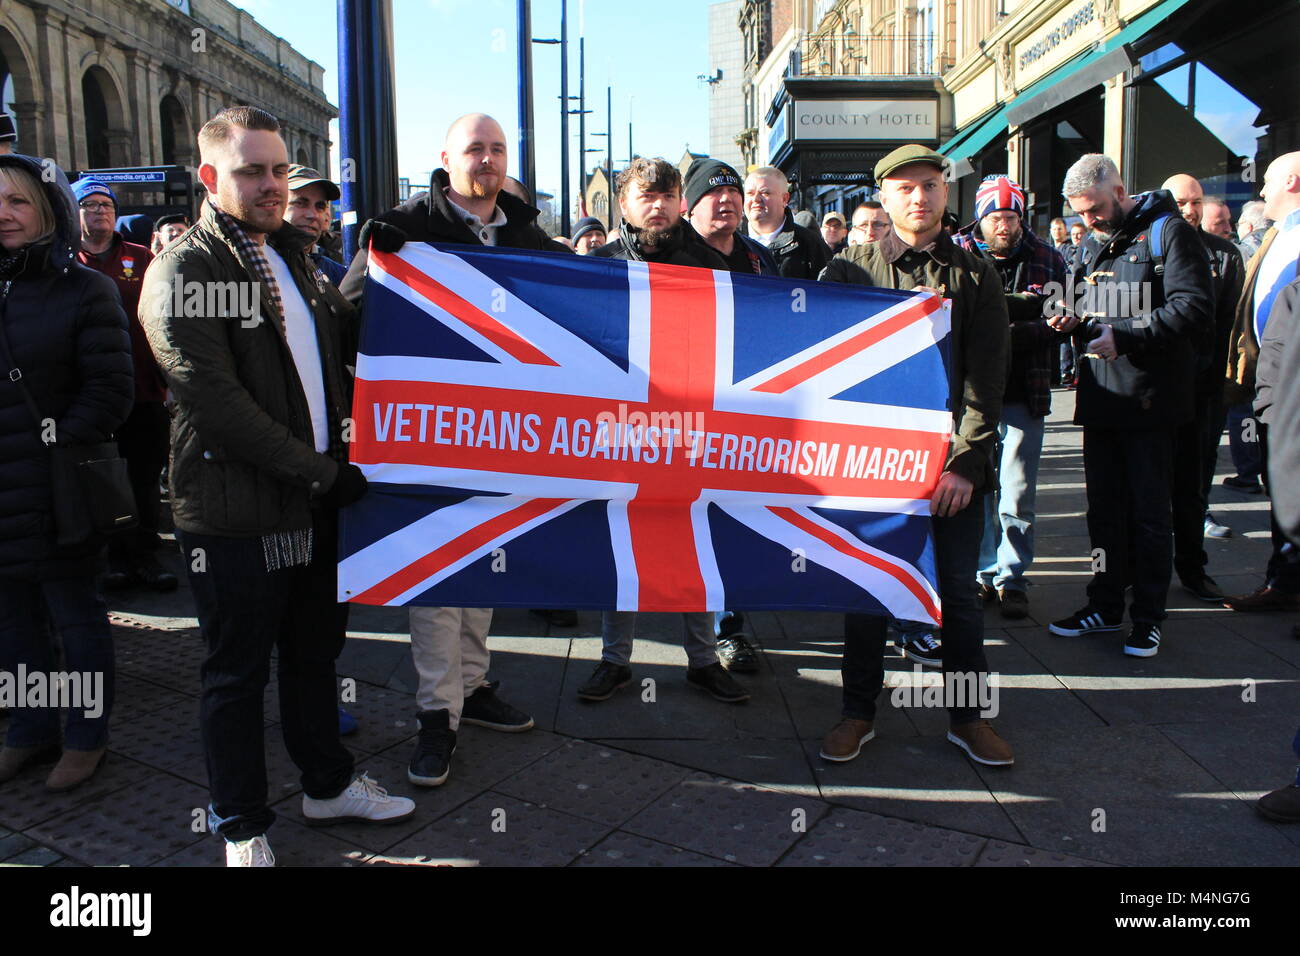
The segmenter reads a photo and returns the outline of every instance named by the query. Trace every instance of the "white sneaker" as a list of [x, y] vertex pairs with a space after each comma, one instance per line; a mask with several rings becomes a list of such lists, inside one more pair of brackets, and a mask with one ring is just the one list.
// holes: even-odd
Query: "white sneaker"
[[307, 823], [316, 826], [347, 822], [362, 822], [391, 823], [405, 818], [415, 811], [415, 802], [408, 798], [391, 796], [370, 777], [364, 773], [359, 776], [338, 796], [325, 800], [317, 799], [304, 795], [302, 811]]
[[245, 841], [226, 843], [226, 867], [275, 867], [275, 858], [264, 835], [260, 835]]

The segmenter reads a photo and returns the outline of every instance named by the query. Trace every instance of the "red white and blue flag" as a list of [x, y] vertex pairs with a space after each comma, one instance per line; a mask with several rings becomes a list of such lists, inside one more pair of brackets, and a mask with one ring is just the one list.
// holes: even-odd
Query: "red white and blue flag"
[[947, 307], [933, 295], [743, 275], [686, 267], [503, 249], [407, 243], [396, 255], [371, 250], [356, 384], [351, 459], [367, 476], [371, 491], [344, 513], [339, 572], [340, 600], [385, 605], [561, 607], [653, 611], [800, 609], [863, 611], [917, 621], [940, 621], [928, 506], [950, 442]]

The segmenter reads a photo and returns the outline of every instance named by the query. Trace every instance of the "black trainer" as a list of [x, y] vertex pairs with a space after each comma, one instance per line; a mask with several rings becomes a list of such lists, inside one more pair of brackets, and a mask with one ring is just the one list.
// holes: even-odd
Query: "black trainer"
[[1108, 616], [1089, 605], [1069, 617], [1050, 623], [1049, 628], [1051, 633], [1061, 636], [1080, 636], [1096, 633], [1117, 631], [1122, 628], [1122, 616]]
[[592, 701], [601, 701], [609, 699], [618, 690], [630, 683], [632, 676], [631, 668], [602, 660], [596, 666], [588, 680], [577, 689], [577, 696], [582, 699]]
[[489, 682], [482, 685], [469, 697], [464, 701], [461, 717], [461, 722], [503, 732], [524, 732], [534, 727], [534, 721], [530, 716], [502, 700], [496, 694], [497, 682]]
[[408, 780], [417, 786], [432, 787], [441, 785], [448, 779], [450, 760], [456, 748], [456, 732], [449, 729], [449, 711], [445, 710], [420, 711], [417, 715], [420, 727], [415, 750], [408, 768]]
[[700, 668], [687, 668], [687, 683], [708, 693], [716, 699], [730, 703], [741, 703], [749, 700], [750, 695], [739, 683], [734, 680], [720, 664], [716, 663]]
[[1158, 652], [1161, 639], [1161, 634], [1159, 625], [1147, 622], [1135, 622], [1124, 645], [1124, 654], [1132, 656], [1145, 658], [1155, 656]]

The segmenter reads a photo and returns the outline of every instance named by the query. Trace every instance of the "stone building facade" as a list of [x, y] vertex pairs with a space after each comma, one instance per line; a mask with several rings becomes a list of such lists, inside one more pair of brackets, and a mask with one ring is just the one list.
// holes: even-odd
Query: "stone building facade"
[[281, 120], [291, 160], [322, 168], [329, 167], [329, 121], [339, 114], [323, 94], [323, 68], [262, 27], [247, 12], [221, 0], [3, 0], [0, 4], [0, 105], [16, 119], [19, 151], [52, 159], [62, 167], [72, 169], [146, 165], [197, 165], [196, 135], [204, 121], [225, 106], [248, 103], [269, 110]]

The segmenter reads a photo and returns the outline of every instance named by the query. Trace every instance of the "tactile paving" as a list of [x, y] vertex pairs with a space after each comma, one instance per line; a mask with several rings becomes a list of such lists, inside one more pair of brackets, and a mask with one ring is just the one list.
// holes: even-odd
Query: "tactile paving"
[[690, 775], [626, 823], [621, 829], [687, 849], [699, 851], [728, 861], [754, 866], [769, 866], [802, 835], [799, 826], [810, 828], [827, 811], [827, 805], [819, 800], [762, 788], [702, 773]]
[[1111, 865], [1078, 857], [1031, 847], [990, 840], [986, 845], [975, 864], [976, 867], [1107, 867]]
[[92, 865], [149, 865], [203, 838], [207, 834], [193, 830], [196, 820], [206, 823], [207, 793], [200, 787], [170, 775], [158, 774], [134, 786], [126, 787], [105, 795], [93, 804], [81, 806], [27, 830], [27, 834], [38, 842], [80, 862]]
[[652, 840], [619, 831], [615, 831], [594, 847], [580, 855], [571, 865], [575, 866], [636, 867], [724, 867], [736, 865]]
[[[285, 820], [277, 820], [268, 832], [267, 837], [277, 867], [312, 866], [358, 866], [369, 857], [369, 853], [324, 831], [310, 829]], [[159, 861], [156, 866], [173, 867], [180, 866], [225, 867], [224, 840], [215, 835], [204, 835], [203, 839]]]
[[794, 849], [779, 862], [784, 866], [971, 866], [985, 843], [984, 838], [942, 828], [917, 824], [866, 812], [836, 807], [810, 830]]
[[43, 784], [53, 765], [29, 767], [0, 787], [0, 823], [14, 830], [24, 830], [39, 822], [58, 816], [75, 807], [94, 802], [115, 790], [138, 784], [154, 771], [142, 764], [109, 751], [103, 764], [91, 780], [73, 790], [62, 793], [49, 793]]
[[538, 805], [574, 814], [601, 823], [616, 826], [628, 819], [665, 791], [685, 778], [688, 770], [660, 761], [581, 741], [571, 741], [519, 772], [497, 783], [494, 789]]
[[595, 844], [609, 831], [607, 827], [557, 811], [538, 807], [499, 793], [489, 792], [480, 796], [372, 859], [371, 863], [397, 865], [511, 866], [565, 866]]
[[356, 685], [356, 700], [345, 702], [340, 705], [358, 721], [358, 731], [343, 739], [350, 748], [369, 753], [378, 753], [405, 741], [418, 732], [417, 708], [413, 696], [359, 681]]

